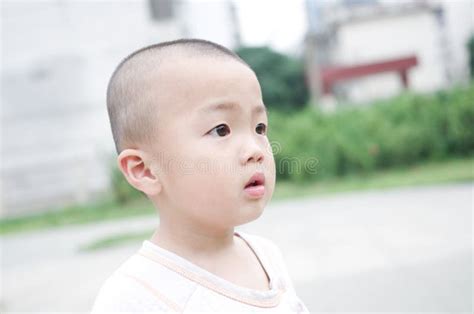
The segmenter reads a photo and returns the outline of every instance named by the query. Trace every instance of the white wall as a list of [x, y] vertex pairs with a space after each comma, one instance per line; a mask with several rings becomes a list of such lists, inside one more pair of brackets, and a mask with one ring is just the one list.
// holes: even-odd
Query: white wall
[[234, 15], [232, 8], [232, 3], [229, 1], [222, 1], [190, 0], [192, 1], [183, 2], [180, 7], [180, 18], [184, 25], [184, 34], [186, 37], [199, 38], [204, 38], [225, 46], [232, 49], [238, 45], [238, 29], [236, 11]]
[[[417, 56], [419, 65], [409, 72], [409, 80], [410, 86], [414, 91], [428, 92], [441, 88], [448, 83], [445, 71], [445, 65], [442, 55], [439, 28], [434, 15], [426, 11], [409, 14], [344, 23], [338, 31], [336, 49], [334, 57], [336, 64], [352, 65], [369, 62], [373, 62], [413, 55]], [[375, 98], [393, 96], [403, 88], [399, 77], [394, 74], [383, 74], [346, 84], [348, 97], [355, 101], [366, 101]]]
[[8, 1], [2, 3], [2, 166], [2, 215], [14, 215], [62, 206], [68, 203], [85, 200], [108, 187], [107, 156], [113, 156], [113, 144], [105, 104], [105, 91], [108, 80], [115, 66], [124, 56], [140, 46], [161, 40], [169, 39], [179, 34], [179, 24], [155, 25], [148, 19], [146, 1], [87, 2], [71, 1]]
[[439, 1], [445, 10], [447, 43], [449, 51], [449, 70], [450, 78], [453, 83], [465, 83], [469, 78], [468, 51], [465, 45], [471, 36], [474, 35], [474, 1], [470, 0], [442, 0], [444, 1]]

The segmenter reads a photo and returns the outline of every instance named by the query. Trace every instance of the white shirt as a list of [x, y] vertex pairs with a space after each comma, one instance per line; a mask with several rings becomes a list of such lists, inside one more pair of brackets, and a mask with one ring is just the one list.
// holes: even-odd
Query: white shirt
[[92, 313], [121, 312], [135, 313], [152, 312], [177, 312], [182, 313], [205, 312], [278, 312], [309, 313], [305, 305], [297, 296], [295, 292], [280, 251], [272, 242], [259, 236], [238, 232], [234, 234], [243, 239], [253, 251], [270, 279], [270, 290], [255, 290], [237, 285], [213, 274], [206, 270], [172, 252], [162, 248], [148, 240], [144, 240], [140, 249], [123, 263], [102, 285], [93, 305]]

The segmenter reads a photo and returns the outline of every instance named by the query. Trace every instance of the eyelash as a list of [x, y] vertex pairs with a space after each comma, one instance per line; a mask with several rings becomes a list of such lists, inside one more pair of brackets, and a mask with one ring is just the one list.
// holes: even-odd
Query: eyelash
[[[230, 127], [226, 124], [220, 124], [208, 132], [208, 134], [213, 134], [215, 130], [215, 134], [219, 136], [219, 137], [223, 137], [231, 133]], [[259, 123], [258, 125], [257, 123], [256, 130], [260, 127], [263, 128], [263, 133], [256, 132], [261, 135], [266, 135], [267, 126], [263, 123]], [[227, 131], [228, 132], [226, 135], [222, 136], [220, 136], [217, 130], [219, 130], [218, 129]], [[224, 129], [220, 128], [223, 127], [224, 127]]]

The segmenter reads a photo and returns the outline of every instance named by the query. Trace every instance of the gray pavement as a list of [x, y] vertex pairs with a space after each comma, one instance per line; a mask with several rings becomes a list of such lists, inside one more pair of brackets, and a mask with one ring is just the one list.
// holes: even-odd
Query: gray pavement
[[[264, 236], [278, 244], [283, 253], [298, 294], [312, 312], [418, 312], [471, 313], [473, 294], [472, 252], [473, 246], [473, 183], [466, 183], [339, 194], [330, 196], [275, 202], [269, 205], [260, 219], [238, 229]], [[159, 223], [157, 217], [151, 216], [109, 222], [61, 228], [44, 231], [1, 237], [2, 283], [0, 311], [4, 313], [37, 311], [88, 312], [98, 289], [105, 278], [141, 245], [141, 241], [114, 248], [85, 253], [77, 251], [83, 245], [112, 234], [150, 230]]]

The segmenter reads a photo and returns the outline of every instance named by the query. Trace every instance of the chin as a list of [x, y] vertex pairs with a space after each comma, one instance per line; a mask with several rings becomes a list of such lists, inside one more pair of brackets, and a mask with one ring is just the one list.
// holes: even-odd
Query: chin
[[239, 220], [235, 226], [237, 226], [245, 224], [253, 221], [257, 219], [262, 215], [264, 210], [264, 206], [262, 205], [257, 205], [257, 206], [245, 208], [241, 213], [239, 217], [238, 216]]

